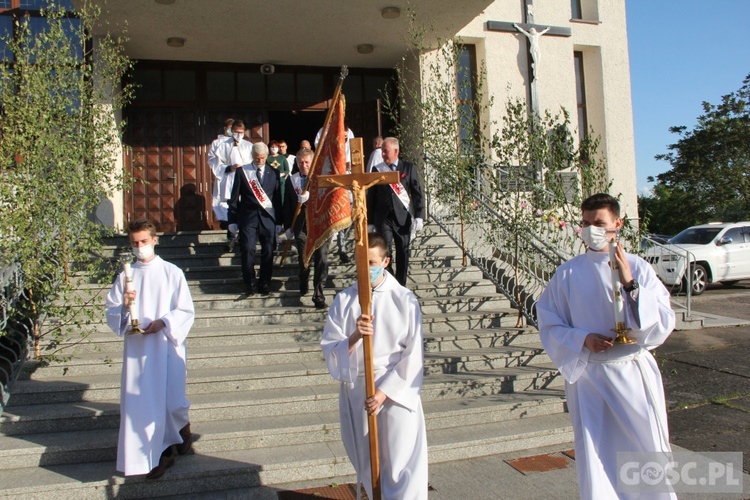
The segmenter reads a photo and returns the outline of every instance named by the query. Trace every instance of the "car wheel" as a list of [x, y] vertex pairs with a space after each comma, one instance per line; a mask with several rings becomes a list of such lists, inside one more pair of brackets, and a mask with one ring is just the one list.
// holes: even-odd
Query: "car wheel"
[[739, 281], [740, 280], [731, 280], [727, 281], [722, 281], [721, 284], [725, 286], [732, 286], [736, 285]]
[[[708, 280], [708, 275], [705, 267], [701, 264], [691, 264], [691, 285], [692, 289], [691, 291], [694, 296], [700, 295], [705, 291]], [[684, 276], [682, 284], [682, 289], [687, 292], [687, 278]]]

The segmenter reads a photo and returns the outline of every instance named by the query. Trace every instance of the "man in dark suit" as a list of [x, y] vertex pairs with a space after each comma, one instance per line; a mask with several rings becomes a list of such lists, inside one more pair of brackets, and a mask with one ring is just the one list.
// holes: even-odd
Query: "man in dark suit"
[[399, 160], [399, 143], [397, 138], [389, 137], [384, 139], [381, 149], [384, 162], [371, 168], [373, 172], [399, 171], [400, 183], [392, 185], [378, 185], [368, 189], [368, 220], [375, 230], [382, 234], [390, 247], [395, 243], [396, 278], [401, 285], [405, 287], [410, 253], [409, 246], [412, 234], [422, 230], [424, 214], [424, 199], [416, 168], [412, 163]]
[[[302, 259], [307, 238], [306, 217], [306, 203], [309, 199], [310, 193], [304, 190], [314, 154], [310, 148], [303, 148], [296, 154], [296, 162], [300, 171], [291, 175], [286, 180], [285, 198], [283, 203], [284, 219], [284, 226], [287, 230], [286, 235], [288, 239], [294, 238], [294, 242], [299, 256], [299, 285], [300, 295], [303, 296], [308, 292], [310, 269], [303, 264]], [[328, 241], [313, 253], [312, 258], [314, 268], [312, 301], [317, 309], [324, 309], [326, 305], [323, 289], [328, 273]], [[298, 203], [302, 204], [301, 208], [293, 228], [292, 224]]]
[[281, 229], [280, 221], [282, 220], [281, 186], [279, 172], [266, 164], [268, 149], [264, 143], [257, 143], [252, 146], [252, 162], [235, 171], [235, 178], [229, 205], [228, 215], [229, 229], [234, 235], [239, 229], [240, 237], [242, 272], [247, 294], [254, 294], [256, 283], [254, 264], [256, 241], [260, 242], [261, 252], [260, 275], [256, 290], [264, 295], [268, 295], [272, 273], [275, 236]]

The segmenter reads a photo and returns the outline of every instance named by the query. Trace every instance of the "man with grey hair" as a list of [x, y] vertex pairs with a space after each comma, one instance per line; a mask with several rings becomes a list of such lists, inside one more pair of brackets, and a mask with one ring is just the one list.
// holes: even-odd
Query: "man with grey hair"
[[400, 182], [389, 185], [374, 186], [368, 190], [368, 219], [372, 225], [371, 229], [380, 233], [385, 239], [389, 247], [395, 243], [395, 253], [396, 271], [394, 275], [401, 285], [405, 286], [407, 275], [410, 250], [409, 245], [414, 234], [422, 230], [424, 214], [423, 194], [417, 170], [413, 163], [399, 159], [399, 140], [393, 137], [389, 137], [383, 140], [381, 149], [383, 162], [373, 167], [372, 172], [381, 172], [398, 171]]
[[[251, 149], [252, 163], [247, 164], [236, 170], [232, 194], [229, 202], [228, 219], [230, 231], [235, 235], [239, 230], [241, 254], [242, 273], [246, 292], [249, 296], [254, 293], [257, 285], [257, 291], [263, 295], [269, 294], [273, 263], [273, 251], [276, 235], [281, 229], [282, 214], [281, 185], [279, 172], [266, 164], [269, 150], [265, 143], [260, 142], [254, 144]], [[259, 280], [256, 280], [254, 265], [256, 242], [260, 242], [261, 258]]]

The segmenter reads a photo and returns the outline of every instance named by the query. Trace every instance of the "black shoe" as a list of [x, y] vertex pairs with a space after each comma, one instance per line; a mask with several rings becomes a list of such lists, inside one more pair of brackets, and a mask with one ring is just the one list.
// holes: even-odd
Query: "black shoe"
[[164, 475], [167, 469], [173, 466], [175, 462], [175, 458], [171, 455], [167, 456], [163, 454], [162, 455], [159, 460], [159, 464], [150, 471], [146, 476], [147, 479], [152, 480], [158, 479]]
[[255, 285], [253, 284], [246, 284], [245, 287], [245, 294], [249, 296], [254, 295], [255, 291]]
[[327, 306], [325, 300], [322, 300], [318, 301], [314, 301], [314, 305], [316, 309], [321, 310], [326, 308]]
[[176, 448], [179, 455], [184, 455], [191, 451], [193, 441], [191, 432], [190, 427], [190, 423], [187, 423], [179, 432], [179, 433], [183, 440], [183, 443], [176, 445]]
[[258, 286], [258, 292], [262, 295], [268, 295], [270, 292], [269, 284], [264, 282], [261, 282]]
[[346, 264], [350, 262], [350, 257], [344, 252], [340, 252], [339, 254], [340, 262], [344, 264]]
[[308, 285], [306, 285], [300, 284], [300, 288], [299, 290], [300, 296], [304, 296], [308, 293], [309, 289]]

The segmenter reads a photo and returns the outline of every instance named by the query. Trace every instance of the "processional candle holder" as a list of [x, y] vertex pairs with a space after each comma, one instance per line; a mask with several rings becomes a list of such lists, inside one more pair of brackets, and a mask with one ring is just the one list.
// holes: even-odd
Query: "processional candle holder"
[[614, 343], [621, 344], [632, 344], [637, 341], [626, 334], [632, 329], [626, 327], [624, 319], [624, 300], [622, 294], [622, 288], [619, 275], [619, 271], [616, 264], [615, 253], [617, 246], [617, 237], [610, 242], [609, 251], [611, 274], [612, 278], [613, 296], [615, 319], [615, 328], [611, 330], [615, 335]]
[[[125, 293], [134, 290], [132, 282], [132, 266], [133, 254], [129, 252], [125, 253], [121, 253], [120, 258], [125, 274]], [[129, 306], [131, 321], [131, 327], [127, 334], [134, 334], [143, 333], [143, 331], [140, 327], [137, 303], [134, 300]]]

